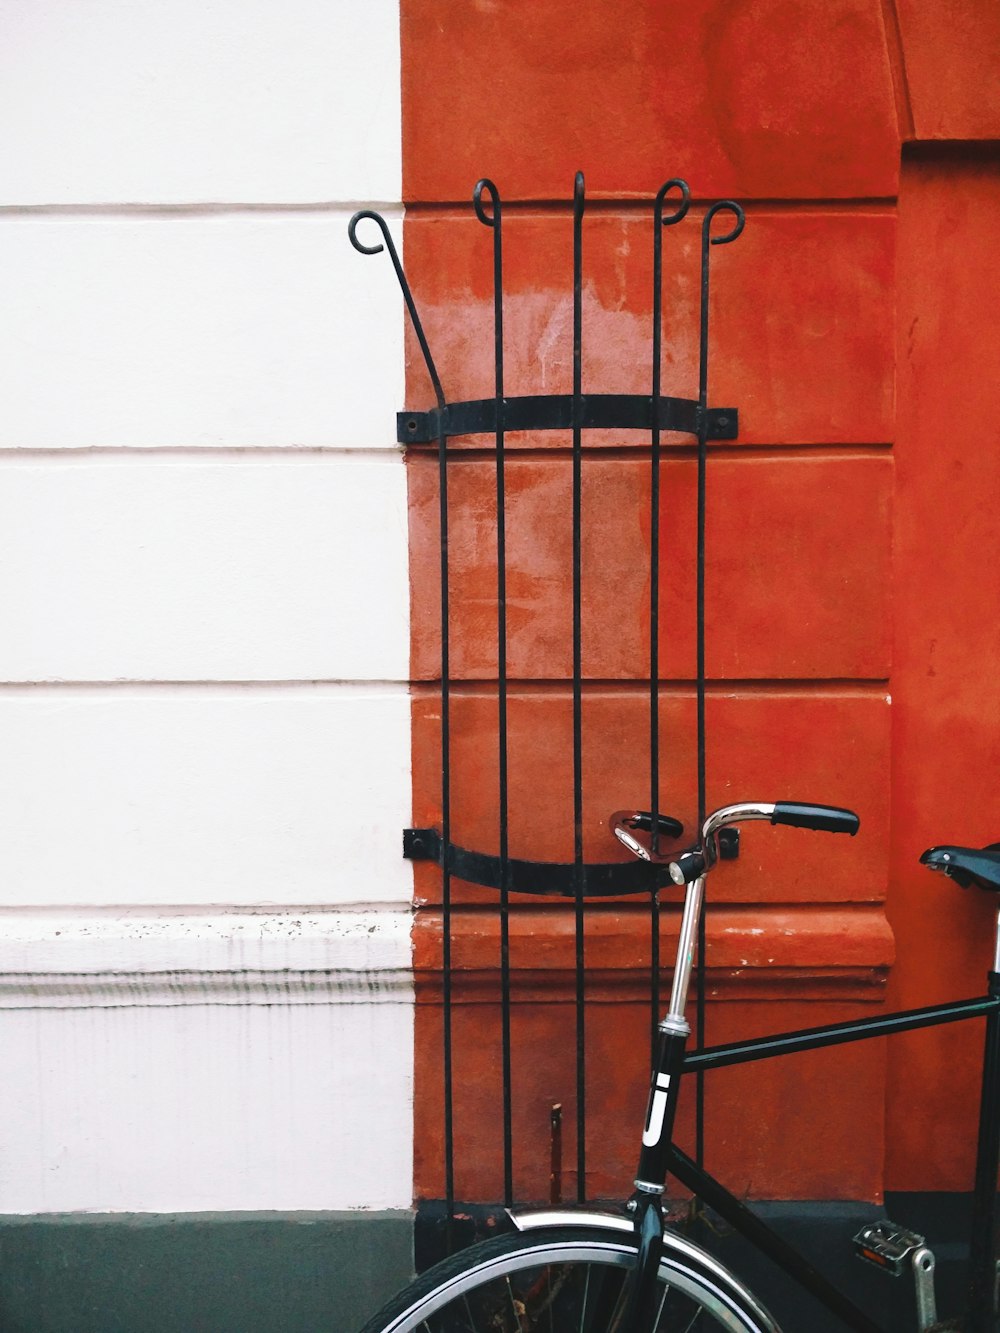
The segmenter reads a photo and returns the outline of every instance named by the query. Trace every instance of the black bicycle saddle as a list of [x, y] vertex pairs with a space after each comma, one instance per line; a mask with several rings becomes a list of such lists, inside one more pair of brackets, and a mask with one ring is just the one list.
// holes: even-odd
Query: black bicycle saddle
[[951, 846], [938, 846], [929, 849], [922, 854], [920, 861], [932, 870], [948, 875], [964, 888], [974, 886], [987, 890], [1000, 891], [1000, 843], [995, 843], [980, 849]]

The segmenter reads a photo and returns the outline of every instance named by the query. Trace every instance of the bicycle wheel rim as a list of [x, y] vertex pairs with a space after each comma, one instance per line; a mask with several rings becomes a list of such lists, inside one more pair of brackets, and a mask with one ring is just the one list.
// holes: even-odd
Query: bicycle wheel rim
[[[503, 1237], [477, 1245], [428, 1271], [367, 1326], [361, 1333], [613, 1333], [624, 1309], [624, 1288], [635, 1259], [635, 1248], [624, 1237], [583, 1232], [529, 1237]], [[656, 1333], [765, 1333], [761, 1324], [710, 1272], [700, 1270], [693, 1262], [667, 1255], [661, 1264]]]

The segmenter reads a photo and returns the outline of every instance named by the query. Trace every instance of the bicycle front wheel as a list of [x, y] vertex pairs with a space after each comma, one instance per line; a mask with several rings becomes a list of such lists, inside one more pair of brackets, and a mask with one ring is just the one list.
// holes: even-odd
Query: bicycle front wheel
[[[636, 1261], [636, 1247], [630, 1235], [585, 1227], [567, 1227], [525, 1235], [506, 1235], [482, 1242], [434, 1266], [409, 1286], [363, 1327], [360, 1333], [616, 1333], [623, 1323], [628, 1280]], [[758, 1306], [693, 1257], [666, 1252], [660, 1266], [655, 1333], [777, 1333], [776, 1327]]]

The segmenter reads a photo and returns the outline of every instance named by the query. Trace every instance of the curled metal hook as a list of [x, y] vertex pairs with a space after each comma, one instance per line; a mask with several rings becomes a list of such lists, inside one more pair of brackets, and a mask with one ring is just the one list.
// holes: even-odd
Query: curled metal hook
[[581, 220], [584, 212], [585, 192], [584, 175], [582, 171], [577, 171], [574, 180], [574, 217], [576, 221]]
[[727, 244], [737, 239], [741, 234], [745, 225], [745, 213], [740, 205], [730, 200], [715, 202], [707, 212], [703, 221], [704, 236], [709, 237], [713, 219], [719, 212], [726, 211], [732, 213], [736, 220], [735, 225], [730, 233], [721, 236], [711, 237], [711, 245]]
[[356, 250], [365, 255], [374, 255], [382, 252], [386, 247], [381, 243], [371, 246], [366, 245], [357, 238], [357, 227], [361, 221], [370, 219], [378, 225], [389, 248], [391, 253], [395, 253], [394, 246], [384, 218], [377, 212], [370, 210], [362, 210], [355, 213], [350, 220], [348, 227], [350, 241]]
[[[671, 178], [659, 190], [655, 199], [655, 214], [658, 225], [672, 225], [681, 221], [687, 213], [690, 205], [690, 188], [685, 180], [678, 178]], [[666, 196], [671, 189], [679, 189], [681, 193], [681, 200], [675, 211], [669, 214], [664, 213], [663, 208]]]
[[[745, 224], [745, 215], [741, 206], [729, 199], [715, 202], [707, 211], [702, 222], [701, 253], [701, 296], [699, 354], [699, 397], [701, 424], [699, 434], [699, 468], [703, 468], [706, 439], [708, 368], [708, 342], [710, 249], [712, 245], [727, 244], [737, 239], [742, 232]], [[735, 225], [728, 234], [711, 237], [711, 228], [715, 215], [724, 211], [731, 213], [736, 219]]]
[[[445, 396], [408, 282], [386, 222], [382, 215], [372, 210], [361, 210], [353, 215], [348, 225], [349, 238], [354, 248], [364, 255], [376, 255], [387, 249], [394, 268], [434, 391], [439, 409], [443, 409], [446, 402]], [[364, 220], [374, 221], [381, 231], [384, 244], [367, 245], [360, 241], [357, 234], [358, 224]]]
[[[473, 195], [473, 202], [476, 215], [480, 222], [489, 227], [493, 228], [500, 219], [501, 209], [501, 201], [498, 189], [490, 179], [482, 178], [476, 184]], [[483, 203], [484, 192], [486, 193], [491, 212], [487, 213]]]

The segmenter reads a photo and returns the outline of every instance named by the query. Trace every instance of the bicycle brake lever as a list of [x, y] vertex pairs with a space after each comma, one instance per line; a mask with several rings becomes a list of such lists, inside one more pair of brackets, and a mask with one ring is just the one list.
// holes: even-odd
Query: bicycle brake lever
[[612, 815], [609, 822], [616, 837], [628, 850], [641, 859], [652, 862], [665, 862], [671, 858], [660, 850], [658, 844], [660, 838], [675, 840], [683, 835], [683, 824], [671, 816], [657, 814], [656, 819], [656, 836], [657, 844], [654, 848], [653, 817], [652, 812], [619, 810]]

